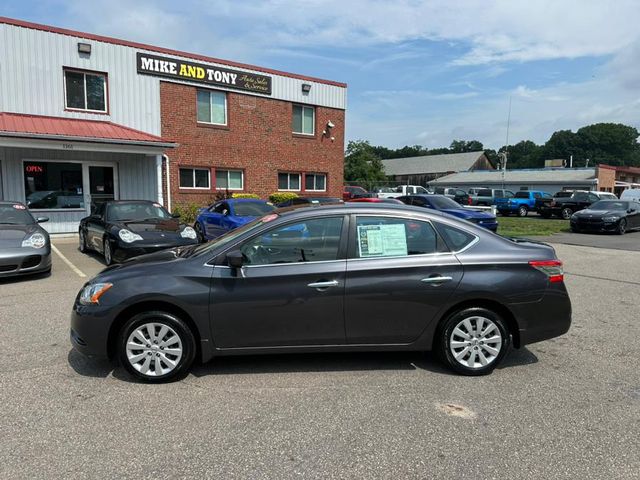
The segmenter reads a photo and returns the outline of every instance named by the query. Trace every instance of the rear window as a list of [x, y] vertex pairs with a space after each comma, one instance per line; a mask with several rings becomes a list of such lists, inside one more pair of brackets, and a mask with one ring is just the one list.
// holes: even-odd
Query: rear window
[[477, 237], [463, 230], [444, 224], [438, 222], [434, 222], [437, 230], [444, 239], [447, 244], [452, 251], [460, 251], [472, 243]]
[[515, 198], [519, 198], [528, 199], [530, 198], [529, 193], [530, 192], [523, 191], [519, 191], [521, 192], [516, 192], [515, 197]]

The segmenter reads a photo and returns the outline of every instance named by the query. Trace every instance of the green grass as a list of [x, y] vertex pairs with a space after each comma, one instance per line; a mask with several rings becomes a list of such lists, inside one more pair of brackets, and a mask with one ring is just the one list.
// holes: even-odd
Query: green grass
[[555, 233], [566, 232], [570, 231], [569, 223], [567, 220], [555, 219], [545, 219], [541, 217], [510, 217], [498, 216], [499, 227], [498, 232], [500, 235], [512, 237], [543, 236], [551, 235]]

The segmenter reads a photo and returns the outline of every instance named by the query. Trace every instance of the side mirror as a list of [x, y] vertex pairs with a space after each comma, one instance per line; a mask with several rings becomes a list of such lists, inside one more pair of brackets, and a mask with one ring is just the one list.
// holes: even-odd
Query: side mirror
[[37, 223], [42, 223], [47, 222], [49, 221], [49, 217], [37, 217], [36, 220]]
[[172, 213], [171, 216], [173, 218], [180, 218], [181, 216], [181, 214], [177, 213]]
[[634, 208], [629, 208], [627, 211], [627, 213], [632, 213], [636, 212], [636, 209]]
[[244, 256], [240, 250], [234, 250], [226, 254], [226, 260], [229, 267], [236, 268], [241, 268], [244, 263]]

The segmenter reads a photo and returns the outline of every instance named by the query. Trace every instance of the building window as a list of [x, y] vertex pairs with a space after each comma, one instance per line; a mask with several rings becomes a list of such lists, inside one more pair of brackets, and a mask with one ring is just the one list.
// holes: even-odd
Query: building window
[[244, 176], [242, 170], [226, 170], [216, 169], [216, 189], [221, 190], [243, 190], [244, 186]]
[[54, 162], [24, 162], [25, 203], [31, 209], [84, 209], [83, 182], [82, 164], [78, 163]]
[[278, 190], [300, 191], [300, 173], [278, 173]]
[[314, 134], [315, 116], [315, 111], [313, 107], [297, 105], [293, 105], [292, 129], [293, 133], [312, 135]]
[[217, 125], [227, 125], [227, 106], [226, 93], [217, 91], [197, 90], [197, 121], [201, 123], [205, 123]]
[[210, 173], [209, 169], [187, 168], [179, 168], [179, 187], [187, 189], [210, 189]]
[[66, 108], [71, 109], [105, 113], [107, 109], [106, 101], [107, 97], [107, 78], [106, 74], [90, 72], [84, 72], [64, 69], [64, 75]]
[[319, 174], [305, 174], [305, 190], [310, 191], [326, 191], [326, 174]]

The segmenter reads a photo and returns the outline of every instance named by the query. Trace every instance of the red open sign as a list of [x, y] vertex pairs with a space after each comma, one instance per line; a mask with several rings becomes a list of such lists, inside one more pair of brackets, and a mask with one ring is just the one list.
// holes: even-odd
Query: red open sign
[[26, 165], [25, 168], [26, 173], [43, 173], [44, 169], [43, 166], [39, 165]]

